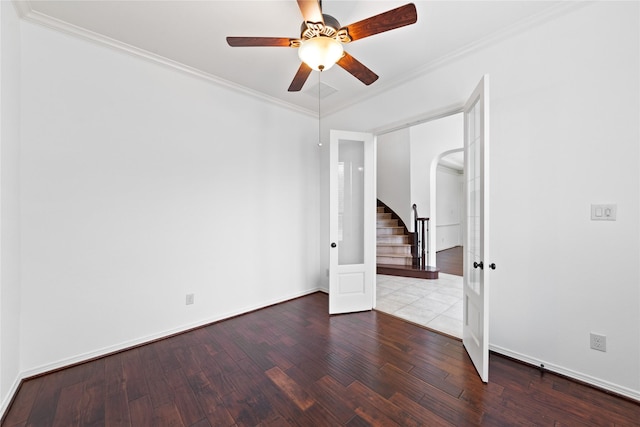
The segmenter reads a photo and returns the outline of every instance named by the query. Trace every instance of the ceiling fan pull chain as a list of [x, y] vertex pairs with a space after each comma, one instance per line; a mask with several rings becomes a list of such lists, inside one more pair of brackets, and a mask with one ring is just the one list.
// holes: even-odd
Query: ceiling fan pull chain
[[321, 92], [321, 73], [323, 72], [319, 72], [318, 75], [318, 146], [322, 147], [321, 134], [321, 100], [320, 96]]

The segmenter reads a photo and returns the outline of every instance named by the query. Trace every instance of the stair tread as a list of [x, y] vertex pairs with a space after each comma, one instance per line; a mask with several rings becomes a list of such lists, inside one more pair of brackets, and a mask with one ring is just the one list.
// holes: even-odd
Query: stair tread
[[406, 228], [397, 217], [386, 209], [379, 206], [377, 212], [377, 219], [376, 223], [377, 233], [377, 249], [376, 254], [377, 260], [377, 264], [381, 265], [390, 264], [402, 269], [410, 268], [414, 261], [411, 249], [414, 245], [410, 241], [410, 236], [407, 232]]

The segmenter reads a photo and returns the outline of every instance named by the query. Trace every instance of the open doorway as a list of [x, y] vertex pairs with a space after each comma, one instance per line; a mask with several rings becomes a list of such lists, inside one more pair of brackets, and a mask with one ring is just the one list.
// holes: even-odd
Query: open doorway
[[[462, 275], [463, 266], [460, 258], [454, 256], [437, 258], [437, 253], [452, 250], [448, 253], [457, 253], [463, 244], [464, 194], [464, 152], [462, 148], [442, 152], [432, 163], [430, 172], [431, 180], [430, 204], [432, 216], [433, 230], [430, 236], [430, 246], [435, 248], [436, 259], [430, 261], [434, 261], [439, 268], [446, 273]], [[445, 267], [440, 264], [446, 262]]]
[[[482, 381], [488, 383], [489, 351], [489, 299], [490, 275], [485, 273], [496, 268], [495, 263], [490, 262], [489, 203], [489, 76], [484, 74], [462, 108], [448, 115], [440, 116], [441, 120], [445, 120], [461, 112], [465, 168], [464, 181], [464, 226], [463, 239], [465, 252], [463, 262], [464, 275], [462, 283], [462, 341]], [[438, 139], [428, 140], [420, 139], [414, 131], [418, 126], [409, 125], [409, 137], [405, 145], [408, 145], [410, 155], [408, 159], [411, 195], [413, 197], [414, 172], [419, 172], [419, 168], [413, 168], [414, 162], [423, 162], [425, 158], [415, 154], [420, 142], [425, 152], [442, 152], [442, 147], [438, 146]], [[363, 284], [373, 287], [373, 308], [384, 310], [385, 303], [376, 297], [377, 293], [381, 298], [387, 294], [396, 294], [398, 289], [393, 285], [388, 287], [386, 278], [376, 279], [376, 275], [371, 274], [374, 280], [365, 280]], [[427, 284], [423, 282], [423, 286], [411, 286], [411, 291], [417, 291], [410, 298], [425, 300], [421, 293], [431, 294]], [[366, 245], [370, 255], [374, 253], [376, 245]], [[374, 235], [378, 226], [367, 228], [369, 235]], [[377, 199], [383, 204], [388, 206], [381, 197], [378, 184]], [[367, 256], [367, 265], [373, 265], [373, 257]], [[376, 194], [376, 185], [371, 181], [370, 187]], [[440, 120], [433, 119], [421, 125], [431, 124]], [[383, 228], [403, 228], [386, 224]], [[376, 177], [375, 169], [373, 175], [380, 184], [380, 173]], [[460, 138], [451, 141], [458, 147]], [[428, 212], [434, 215], [434, 210], [429, 206]], [[416, 214], [416, 222], [423, 219]], [[382, 222], [386, 223], [390, 218], [382, 218]], [[448, 288], [452, 292], [460, 292], [456, 289]], [[376, 158], [374, 139], [373, 153]], [[432, 278], [430, 284], [439, 279]], [[377, 240], [369, 238], [372, 244]], [[378, 151], [378, 160], [382, 157]], [[379, 162], [376, 166], [381, 169]]]
[[[437, 279], [422, 279], [382, 275], [377, 275], [377, 309], [412, 322], [457, 338], [462, 338], [463, 307], [462, 257], [463, 183], [464, 157], [462, 148], [464, 134], [461, 113], [452, 115], [401, 130], [378, 138], [378, 199], [399, 206], [398, 211], [403, 212], [403, 208], [416, 203], [424, 215], [430, 217], [430, 223], [428, 265], [441, 268]], [[412, 223], [409, 212], [404, 223]]]
[[464, 183], [464, 149], [460, 148], [442, 153], [432, 164], [432, 175], [435, 179], [435, 191], [431, 191], [431, 201], [432, 211], [435, 211], [434, 226], [431, 245], [435, 246], [436, 264], [441, 273], [463, 276], [463, 257]]

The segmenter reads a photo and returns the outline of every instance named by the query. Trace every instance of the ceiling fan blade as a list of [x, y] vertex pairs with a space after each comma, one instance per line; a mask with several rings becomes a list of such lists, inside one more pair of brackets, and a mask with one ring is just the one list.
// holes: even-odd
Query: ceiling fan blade
[[417, 13], [415, 5], [412, 3], [408, 4], [371, 17], [347, 26], [346, 28], [351, 39], [353, 41], [391, 30], [415, 23], [417, 22]]
[[253, 47], [264, 46], [271, 47], [269, 46], [280, 47], [290, 47], [292, 39], [287, 38], [273, 37], [227, 37], [226, 39], [228, 44], [233, 47]]
[[288, 90], [289, 92], [293, 92], [300, 91], [305, 83], [312, 70], [306, 63], [302, 62]]
[[297, 2], [305, 22], [324, 23], [324, 19], [322, 13], [319, 1], [317, 0], [297, 0]]
[[349, 54], [346, 52], [344, 52], [344, 56], [337, 62], [337, 66], [338, 65], [347, 71], [359, 80], [366, 85], [370, 85], [378, 79], [378, 75], [377, 75], [372, 71]]

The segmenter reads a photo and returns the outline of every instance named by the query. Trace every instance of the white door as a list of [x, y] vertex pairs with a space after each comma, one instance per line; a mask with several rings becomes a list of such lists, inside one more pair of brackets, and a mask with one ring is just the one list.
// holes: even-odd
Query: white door
[[375, 271], [376, 267], [375, 252], [376, 215], [375, 184], [375, 161], [374, 138], [371, 134], [331, 130], [330, 135], [330, 228], [329, 313], [334, 314], [370, 310], [374, 307], [375, 295]]
[[488, 349], [489, 331], [489, 270], [495, 268], [495, 264], [490, 264], [489, 241], [489, 76], [485, 74], [464, 107], [465, 192], [465, 215], [463, 299], [463, 343], [483, 382], [488, 382], [489, 353]]

